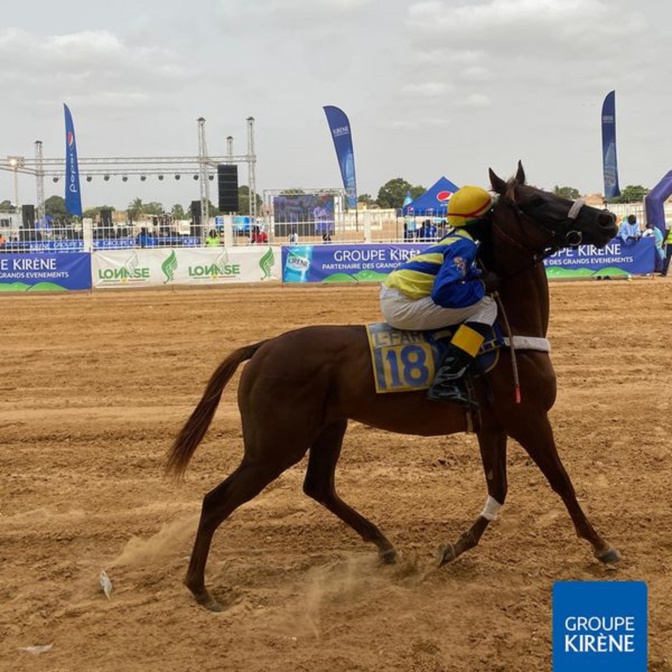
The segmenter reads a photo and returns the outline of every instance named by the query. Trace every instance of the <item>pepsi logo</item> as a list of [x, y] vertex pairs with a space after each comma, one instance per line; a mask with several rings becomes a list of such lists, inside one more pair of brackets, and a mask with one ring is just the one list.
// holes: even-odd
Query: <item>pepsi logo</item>
[[444, 190], [437, 193], [436, 197], [439, 202], [444, 202], [448, 201], [453, 194], [454, 193], [448, 190]]
[[74, 143], [74, 134], [70, 131], [68, 131], [67, 134], [67, 144], [68, 146], [72, 146]]

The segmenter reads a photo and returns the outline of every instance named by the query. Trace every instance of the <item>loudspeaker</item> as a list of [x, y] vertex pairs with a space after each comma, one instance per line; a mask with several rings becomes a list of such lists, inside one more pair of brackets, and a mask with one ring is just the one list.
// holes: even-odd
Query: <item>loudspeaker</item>
[[34, 205], [28, 204], [22, 206], [22, 223], [23, 227], [31, 229], [35, 229], [35, 209]]
[[202, 237], [203, 232], [202, 229], [202, 219], [201, 200], [197, 201], [192, 201], [190, 206], [191, 216], [191, 228], [190, 233], [192, 237]]
[[239, 208], [238, 195], [238, 165], [221, 164], [217, 166], [218, 178], [218, 207], [221, 213], [237, 212]]
[[104, 208], [100, 210], [100, 224], [101, 238], [110, 238], [114, 236], [112, 217], [112, 210]]

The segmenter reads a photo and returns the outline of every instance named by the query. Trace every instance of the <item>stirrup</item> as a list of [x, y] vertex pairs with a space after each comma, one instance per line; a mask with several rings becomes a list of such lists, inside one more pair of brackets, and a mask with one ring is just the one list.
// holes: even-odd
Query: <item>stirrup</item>
[[481, 407], [472, 397], [467, 387], [464, 388], [455, 381], [450, 382], [446, 381], [439, 384], [433, 384], [428, 390], [426, 396], [429, 400], [447, 403], [453, 402], [472, 410], [477, 410]]

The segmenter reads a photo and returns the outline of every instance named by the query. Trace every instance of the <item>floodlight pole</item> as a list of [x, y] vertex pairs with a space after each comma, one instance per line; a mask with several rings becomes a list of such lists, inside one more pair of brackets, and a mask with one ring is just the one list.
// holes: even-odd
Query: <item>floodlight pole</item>
[[36, 183], [37, 209], [37, 217], [38, 221], [43, 221], [46, 214], [45, 203], [44, 178], [43, 144], [43, 143], [39, 140], [35, 141]]
[[15, 207], [18, 213], [20, 206], [19, 200], [18, 179], [18, 165], [14, 169], [14, 185]]
[[247, 155], [248, 168], [249, 210], [251, 221], [256, 222], [257, 207], [256, 196], [256, 170], [255, 172], [256, 159], [254, 141], [254, 118], [250, 116], [247, 119], [248, 140]]
[[18, 176], [19, 170], [25, 168], [25, 161], [24, 157], [18, 156], [7, 156], [7, 164], [13, 172], [14, 184], [14, 204], [18, 213], [20, 206], [19, 199]]
[[206, 235], [206, 228], [209, 227], [209, 194], [207, 154], [207, 148], [205, 134], [205, 119], [201, 117], [197, 120], [198, 124], [199, 156], [198, 154], [199, 164], [200, 198], [201, 204], [201, 211], [202, 237]]

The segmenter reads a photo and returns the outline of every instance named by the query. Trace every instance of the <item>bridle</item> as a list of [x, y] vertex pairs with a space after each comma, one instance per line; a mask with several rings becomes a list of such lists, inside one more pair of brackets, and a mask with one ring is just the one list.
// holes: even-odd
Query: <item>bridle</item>
[[[577, 247], [582, 243], [583, 235], [575, 226], [578, 216], [585, 203], [585, 199], [578, 199], [574, 200], [564, 219], [552, 226], [547, 224], [543, 218], [537, 218], [530, 211], [539, 206], [526, 204], [520, 205], [509, 198], [502, 198], [501, 203], [510, 206], [515, 211], [521, 235], [519, 239], [513, 237], [507, 233], [498, 225], [494, 216], [492, 218], [492, 230], [497, 237], [513, 246], [526, 251], [532, 253], [532, 262], [524, 268], [514, 273], [514, 275], [538, 264], [559, 250], [566, 247]], [[548, 245], [544, 246], [541, 251], [537, 247], [526, 244], [526, 235], [523, 227], [525, 218], [529, 220], [539, 229], [548, 235]]]

